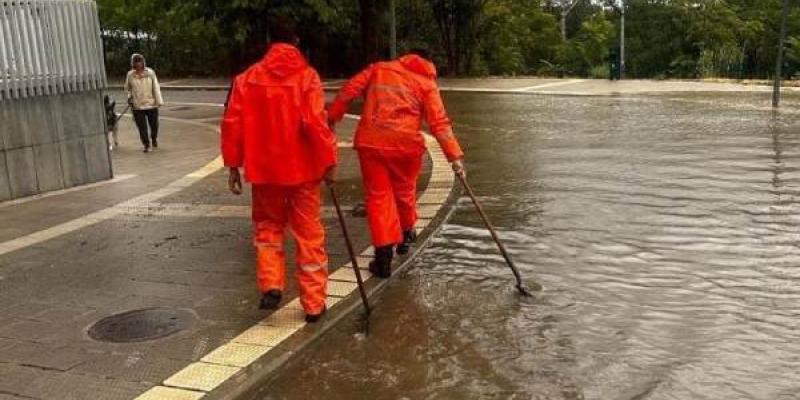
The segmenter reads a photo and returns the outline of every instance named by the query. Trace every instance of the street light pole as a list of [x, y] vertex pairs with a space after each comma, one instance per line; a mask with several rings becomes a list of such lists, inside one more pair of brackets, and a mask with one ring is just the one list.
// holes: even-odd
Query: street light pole
[[625, 69], [625, 7], [624, 0], [620, 0], [621, 8], [620, 39], [620, 61], [619, 70], [620, 80], [624, 79]]
[[773, 103], [772, 101], [773, 108], [779, 107], [781, 93], [780, 93], [782, 77], [782, 70], [784, 47], [786, 32], [786, 27], [788, 11], [788, 0], [783, 0], [783, 8], [778, 49], [776, 60], [776, 70], [774, 79], [773, 98]]

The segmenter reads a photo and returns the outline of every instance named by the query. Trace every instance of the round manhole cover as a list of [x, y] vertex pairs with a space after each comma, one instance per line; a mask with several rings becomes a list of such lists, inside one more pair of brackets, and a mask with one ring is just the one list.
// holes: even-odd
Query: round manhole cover
[[91, 338], [95, 340], [109, 342], [134, 342], [151, 340], [165, 337], [186, 329], [190, 328], [194, 319], [193, 315], [190, 311], [165, 308], [154, 308], [150, 309], [135, 310], [110, 316], [102, 319], [90, 327], [88, 333]]

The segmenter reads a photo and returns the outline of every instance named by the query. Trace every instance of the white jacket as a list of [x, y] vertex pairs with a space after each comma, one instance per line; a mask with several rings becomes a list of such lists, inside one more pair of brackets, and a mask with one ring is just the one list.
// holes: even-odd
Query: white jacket
[[128, 97], [132, 102], [134, 110], [146, 110], [160, 107], [164, 104], [158, 80], [154, 71], [146, 67], [141, 75], [132, 70], [127, 73], [125, 87]]

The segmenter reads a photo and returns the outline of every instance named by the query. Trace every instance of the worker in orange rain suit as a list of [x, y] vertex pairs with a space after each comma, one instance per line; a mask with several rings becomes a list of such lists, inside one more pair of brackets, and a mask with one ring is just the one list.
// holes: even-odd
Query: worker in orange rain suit
[[427, 60], [423, 50], [416, 50], [394, 61], [373, 63], [345, 84], [329, 108], [329, 117], [331, 126], [341, 120], [351, 102], [357, 97], [366, 96], [363, 111], [353, 143], [359, 155], [366, 200], [366, 206], [372, 241], [375, 248], [375, 258], [370, 264], [370, 271], [378, 277], [390, 277], [394, 244], [398, 254], [405, 254], [416, 237], [415, 225], [417, 220], [416, 203], [416, 184], [420, 171], [426, 143], [420, 131], [422, 118], [426, 119], [431, 133], [438, 141], [456, 173], [463, 172], [463, 153], [453, 133], [451, 122], [446, 113], [436, 82], [436, 69], [432, 62]]
[[298, 41], [292, 32], [271, 32], [272, 44], [265, 57], [235, 79], [221, 128], [221, 147], [225, 165], [230, 168], [229, 189], [236, 194], [242, 194], [239, 167], [244, 167], [245, 179], [252, 184], [252, 217], [254, 224], [254, 242], [257, 252], [257, 283], [262, 294], [261, 309], [277, 308], [285, 287], [285, 257], [283, 248], [284, 232], [288, 226], [296, 241], [296, 277], [300, 290], [300, 299], [308, 322], [315, 322], [325, 311], [328, 258], [325, 249], [325, 234], [320, 215], [321, 204], [320, 185], [322, 180], [332, 181], [336, 162], [336, 140], [326, 121], [324, 95], [318, 73], [310, 67], [296, 46]]

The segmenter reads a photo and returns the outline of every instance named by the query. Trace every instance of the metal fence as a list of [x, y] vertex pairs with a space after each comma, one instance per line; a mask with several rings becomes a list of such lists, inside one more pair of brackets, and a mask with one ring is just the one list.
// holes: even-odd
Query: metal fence
[[0, 100], [76, 92], [105, 88], [106, 80], [99, 22], [96, 3], [91, 0], [0, 0]]

